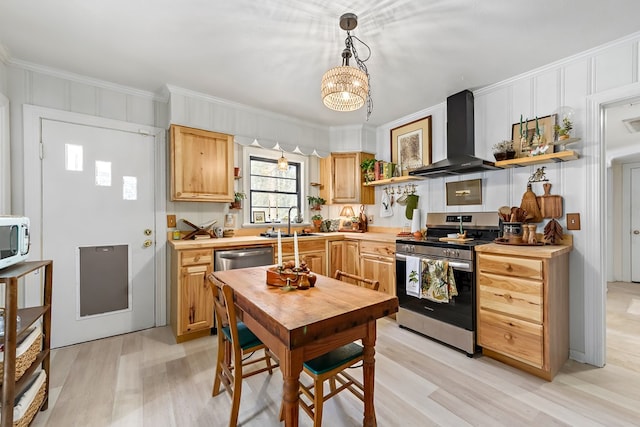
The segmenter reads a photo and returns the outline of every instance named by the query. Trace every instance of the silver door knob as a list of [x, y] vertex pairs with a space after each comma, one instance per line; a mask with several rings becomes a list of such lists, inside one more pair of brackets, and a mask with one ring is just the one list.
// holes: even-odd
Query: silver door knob
[[637, 235], [640, 234], [640, 230], [635, 230], [634, 229], [633, 234]]
[[150, 247], [152, 245], [152, 241], [149, 239], [148, 239], [144, 241], [143, 246], [146, 247]]
[[144, 233], [146, 236], [150, 236], [152, 234], [152, 230], [150, 229], [146, 229], [145, 228]]

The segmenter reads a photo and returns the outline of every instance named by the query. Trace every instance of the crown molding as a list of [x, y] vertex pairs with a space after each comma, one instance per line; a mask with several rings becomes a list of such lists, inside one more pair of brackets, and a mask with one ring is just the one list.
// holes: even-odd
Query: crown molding
[[8, 64], [10, 60], [10, 55], [8, 50], [0, 41], [0, 63]]
[[25, 61], [18, 59], [9, 59], [9, 64], [15, 67], [51, 76], [78, 83], [118, 92], [138, 97], [145, 98], [160, 102], [166, 102], [169, 100], [160, 94], [135, 88], [77, 74], [70, 72]]
[[525, 79], [534, 77], [542, 73], [555, 70], [560, 67], [572, 63], [581, 59], [589, 59], [606, 50], [612, 47], [631, 42], [636, 42], [640, 37], [640, 32], [636, 32], [631, 34], [584, 51], [561, 59], [548, 64], [490, 85], [474, 90], [473, 89], [474, 96], [491, 92], [506, 85]]
[[282, 120], [292, 123], [310, 127], [324, 131], [328, 131], [329, 126], [322, 125], [271, 111], [258, 108], [221, 98], [172, 85], [167, 84], [166, 89], [169, 94], [174, 94], [181, 95], [192, 98], [198, 99], [215, 104], [240, 110], [251, 113], [259, 114], [273, 119]]

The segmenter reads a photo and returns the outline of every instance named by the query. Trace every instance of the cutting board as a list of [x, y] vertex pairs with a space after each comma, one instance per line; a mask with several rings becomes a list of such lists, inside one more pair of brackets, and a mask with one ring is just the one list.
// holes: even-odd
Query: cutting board
[[438, 241], [449, 242], [465, 242], [470, 241], [475, 239], [471, 238], [452, 238], [442, 237], [438, 239], [440, 240]]
[[551, 184], [545, 183], [543, 186], [545, 192], [544, 195], [537, 197], [541, 213], [544, 218], [558, 218], [562, 217], [563, 213], [563, 200], [562, 196], [550, 194]]

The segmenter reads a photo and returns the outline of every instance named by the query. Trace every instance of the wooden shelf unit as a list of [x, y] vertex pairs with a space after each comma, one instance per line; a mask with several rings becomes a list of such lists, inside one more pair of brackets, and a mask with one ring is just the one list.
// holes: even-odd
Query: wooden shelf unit
[[495, 162], [495, 166], [502, 168], [521, 167], [536, 164], [540, 164], [554, 162], [560, 162], [574, 160], [578, 159], [579, 157], [577, 152], [569, 150], [559, 152], [529, 157], [518, 158]]
[[418, 176], [402, 176], [400, 177], [394, 177], [386, 179], [378, 180], [369, 182], [364, 184], [366, 186], [378, 186], [394, 184], [400, 184], [412, 181], [417, 181], [425, 179]]
[[[40, 410], [45, 410], [48, 406], [50, 371], [51, 304], [52, 288], [52, 272], [53, 264], [51, 260], [27, 261], [0, 270], [0, 283], [5, 284], [5, 322], [3, 376], [3, 383], [0, 387], [2, 408], [0, 426], [5, 427], [13, 426], [14, 398], [26, 388], [32, 375], [40, 364], [46, 373], [45, 397]], [[42, 316], [42, 348], [36, 359], [18, 381], [15, 380], [16, 362], [16, 347], [18, 339]], [[43, 306], [38, 306], [18, 309], [18, 280], [30, 273], [44, 267], [43, 290]], [[21, 317], [21, 326], [17, 326], [17, 315]]]

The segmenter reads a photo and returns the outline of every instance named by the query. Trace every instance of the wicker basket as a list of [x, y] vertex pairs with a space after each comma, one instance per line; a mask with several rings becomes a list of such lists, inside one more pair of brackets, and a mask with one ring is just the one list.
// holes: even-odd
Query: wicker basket
[[[15, 379], [16, 381], [22, 377], [26, 371], [36, 359], [42, 348], [42, 334], [38, 328], [37, 332], [37, 336], [29, 346], [26, 351], [19, 355], [16, 355], [16, 370]], [[0, 362], [0, 386], [3, 381], [4, 363]], [[33, 334], [36, 331], [32, 331], [29, 335]]]
[[34, 398], [21, 418], [13, 421], [13, 427], [27, 427], [31, 422], [36, 414], [39, 410], [45, 398], [46, 390], [46, 379], [40, 386]]

